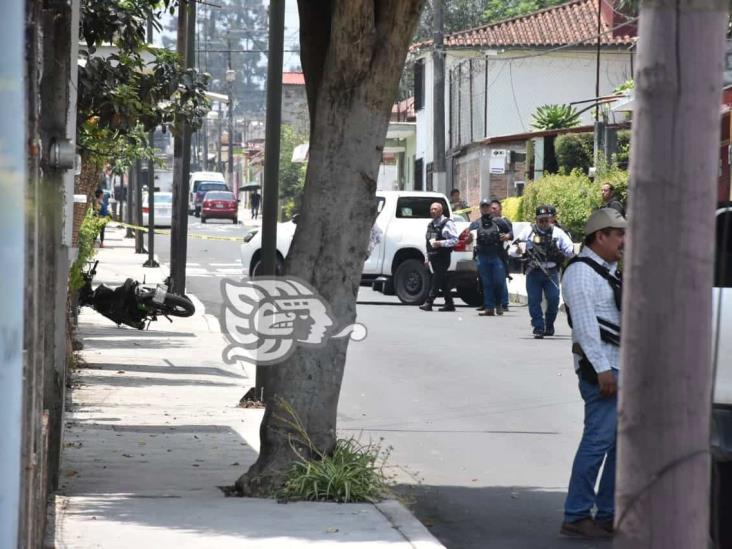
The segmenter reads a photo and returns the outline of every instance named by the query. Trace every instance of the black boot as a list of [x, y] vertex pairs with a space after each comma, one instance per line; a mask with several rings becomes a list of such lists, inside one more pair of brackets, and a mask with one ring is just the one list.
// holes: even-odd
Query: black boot
[[419, 306], [420, 309], [424, 311], [432, 311], [432, 300], [428, 299], [425, 303]]
[[544, 335], [544, 329], [540, 328], [534, 328], [533, 331], [533, 335], [534, 339], [543, 339]]
[[451, 302], [446, 302], [444, 306], [438, 309], [441, 312], [452, 312], [456, 310], [454, 304], [454, 302], [450, 301]]

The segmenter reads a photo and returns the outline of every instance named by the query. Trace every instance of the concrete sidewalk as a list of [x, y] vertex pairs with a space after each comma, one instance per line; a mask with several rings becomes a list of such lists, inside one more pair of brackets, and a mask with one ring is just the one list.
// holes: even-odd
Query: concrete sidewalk
[[[76, 549], [99, 548], [203, 548], [358, 547], [430, 548], [443, 546], [396, 500], [378, 504], [278, 503], [273, 500], [225, 497], [218, 487], [229, 485], [256, 460], [262, 410], [238, 408], [239, 399], [253, 383], [241, 367], [226, 365], [220, 357], [225, 341], [216, 319], [203, 313], [201, 302], [193, 318], [157, 321], [146, 332], [119, 326], [87, 308], [79, 316], [78, 336], [84, 341], [83, 362], [70, 376], [71, 387], [67, 395], [65, 440], [62, 458], [61, 485], [52, 506], [47, 547]], [[146, 256], [133, 254], [133, 239], [124, 239], [124, 231], [110, 226], [106, 230], [105, 248], [98, 251], [99, 266], [95, 284], [120, 285], [128, 276], [154, 285], [168, 273], [140, 267]]]

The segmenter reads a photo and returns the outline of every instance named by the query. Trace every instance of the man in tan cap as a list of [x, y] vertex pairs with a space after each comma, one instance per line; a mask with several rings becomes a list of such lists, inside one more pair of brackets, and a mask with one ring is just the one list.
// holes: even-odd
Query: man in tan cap
[[[590, 538], [611, 537], [613, 532], [617, 413], [617, 385], [620, 357], [620, 327], [621, 281], [616, 265], [622, 256], [626, 226], [626, 219], [616, 209], [604, 208], [594, 211], [586, 222], [584, 246], [581, 252], [567, 264], [562, 281], [562, 291], [572, 330], [574, 364], [585, 409], [584, 431], [573, 464], [561, 533], [568, 536]], [[604, 467], [597, 494], [595, 488], [598, 474], [604, 460]], [[594, 506], [598, 509], [593, 519], [591, 512]]]

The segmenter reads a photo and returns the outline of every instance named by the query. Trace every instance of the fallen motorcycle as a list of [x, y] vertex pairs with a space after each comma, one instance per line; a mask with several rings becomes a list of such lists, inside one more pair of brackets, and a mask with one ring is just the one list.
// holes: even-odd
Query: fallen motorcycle
[[82, 274], [84, 284], [79, 290], [78, 302], [80, 306], [88, 306], [119, 325], [124, 324], [141, 330], [145, 329], [160, 316], [166, 317], [172, 322], [171, 316], [182, 317], [188, 317], [194, 314], [195, 308], [192, 302], [186, 297], [168, 293], [166, 285], [158, 285], [154, 288], [144, 286], [130, 278], [117, 288], [110, 288], [102, 283], [92, 290], [92, 281], [95, 274], [98, 260], [87, 271]]

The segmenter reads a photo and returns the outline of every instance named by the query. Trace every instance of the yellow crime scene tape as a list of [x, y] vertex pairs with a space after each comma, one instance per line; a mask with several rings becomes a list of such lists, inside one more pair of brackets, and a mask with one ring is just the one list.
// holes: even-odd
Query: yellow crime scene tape
[[[193, 238], [205, 240], [234, 241], [243, 241], [243, 236], [233, 237], [208, 235], [195, 233], [188, 233], [188, 238]], [[129, 228], [143, 232], [149, 232], [149, 227], [140, 226], [119, 222], [112, 222], [116, 227]], [[155, 229], [153, 234], [159, 234], [169, 236], [171, 235], [171, 230]]]
[[457, 210], [453, 210], [453, 214], [460, 214], [467, 213], [478, 210], [480, 208], [476, 206], [472, 207], [470, 207], [462, 209]]

